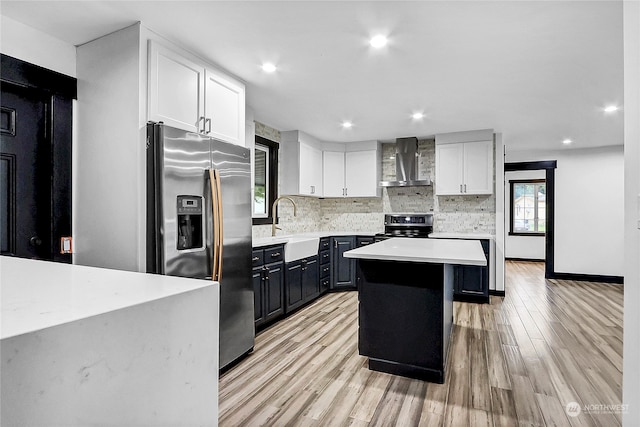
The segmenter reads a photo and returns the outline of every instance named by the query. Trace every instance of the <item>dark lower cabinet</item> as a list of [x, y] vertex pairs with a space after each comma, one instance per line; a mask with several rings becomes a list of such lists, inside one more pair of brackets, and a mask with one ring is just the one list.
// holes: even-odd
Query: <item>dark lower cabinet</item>
[[356, 236], [340, 236], [338, 237], [331, 237], [331, 279], [330, 288], [333, 290], [341, 290], [356, 289], [356, 263], [355, 259], [346, 258], [343, 256], [344, 252], [354, 249], [356, 244]]
[[285, 313], [289, 313], [315, 298], [319, 295], [319, 280], [318, 257], [315, 256], [291, 262], [286, 264], [285, 289]]
[[[460, 301], [478, 302], [489, 303], [489, 265], [484, 267], [478, 266], [467, 266], [459, 265], [454, 267], [454, 299]], [[480, 240], [488, 264], [490, 259], [490, 240]]]
[[[254, 266], [252, 275], [254, 292], [254, 317], [256, 329], [284, 315], [284, 279], [285, 275], [284, 270], [284, 263], [282, 259], [283, 249], [281, 246], [272, 248], [253, 250], [254, 255], [253, 258]], [[275, 260], [277, 261], [264, 264], [265, 260]]]
[[331, 259], [330, 242], [330, 237], [325, 237], [320, 239], [318, 260], [319, 264], [319, 293], [322, 294], [326, 293], [330, 288]]
[[[356, 247], [360, 247], [375, 243], [375, 238], [372, 236], [357, 236], [356, 239]], [[361, 283], [362, 279], [360, 272], [359, 265], [358, 267], [359, 260], [355, 259], [356, 265], [356, 288]]]

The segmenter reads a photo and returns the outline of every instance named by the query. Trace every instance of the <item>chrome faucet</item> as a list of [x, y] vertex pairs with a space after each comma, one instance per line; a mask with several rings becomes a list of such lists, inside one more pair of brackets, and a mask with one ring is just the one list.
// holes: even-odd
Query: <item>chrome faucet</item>
[[277, 205], [280, 200], [285, 199], [289, 200], [293, 205], [294, 210], [293, 211], [293, 215], [295, 218], [296, 214], [297, 206], [295, 202], [291, 197], [287, 196], [280, 196], [273, 202], [272, 209], [272, 236], [276, 236], [276, 230], [281, 228], [276, 226], [276, 209]]

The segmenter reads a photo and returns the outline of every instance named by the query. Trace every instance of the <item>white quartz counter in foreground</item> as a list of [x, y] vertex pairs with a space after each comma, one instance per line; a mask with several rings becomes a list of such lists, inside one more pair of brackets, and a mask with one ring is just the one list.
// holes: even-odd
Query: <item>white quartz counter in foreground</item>
[[1, 336], [0, 425], [114, 425], [217, 425], [218, 411], [219, 334], [219, 286], [217, 282], [146, 274], [4, 257], [0, 257]]
[[392, 238], [345, 252], [344, 256], [348, 258], [411, 262], [434, 263], [468, 265], [486, 266], [487, 262], [480, 242], [476, 240], [437, 239], [401, 238]]
[[1, 312], [0, 335], [1, 339], [54, 326], [185, 292], [191, 291], [213, 285], [211, 281], [200, 280], [107, 269], [9, 257], [0, 257], [0, 282]]

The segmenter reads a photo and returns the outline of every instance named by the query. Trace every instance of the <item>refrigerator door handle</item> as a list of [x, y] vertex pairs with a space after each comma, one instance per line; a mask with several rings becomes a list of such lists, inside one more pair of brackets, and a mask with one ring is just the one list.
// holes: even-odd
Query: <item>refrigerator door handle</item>
[[216, 281], [220, 281], [222, 276], [222, 261], [223, 239], [223, 226], [222, 203], [221, 194], [220, 175], [218, 170], [214, 169], [208, 171], [211, 184], [212, 208], [213, 234], [214, 233], [213, 245], [212, 274], [212, 280]]

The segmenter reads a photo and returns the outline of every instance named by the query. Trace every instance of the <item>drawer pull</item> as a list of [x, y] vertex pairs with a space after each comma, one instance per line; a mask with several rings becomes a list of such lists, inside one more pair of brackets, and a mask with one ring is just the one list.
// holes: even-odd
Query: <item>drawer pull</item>
[[257, 257], [253, 257], [252, 259], [253, 261], [257, 261], [261, 258]]
[[275, 252], [277, 253], [273, 253], [272, 252], [271, 257], [276, 257], [281, 255], [281, 253], [279, 252]]

